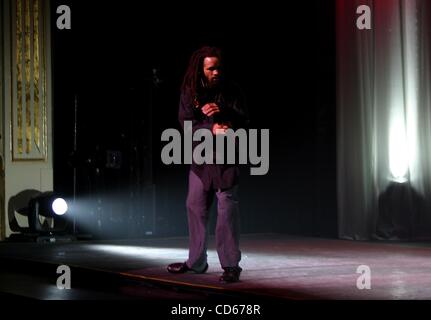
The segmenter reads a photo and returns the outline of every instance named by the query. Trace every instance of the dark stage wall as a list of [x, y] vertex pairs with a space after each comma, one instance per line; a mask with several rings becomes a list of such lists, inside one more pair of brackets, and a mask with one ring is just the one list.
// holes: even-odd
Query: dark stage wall
[[[255, 4], [245, 3], [236, 5], [221, 3], [200, 5], [160, 3], [150, 6], [137, 1], [122, 2], [54, 0], [52, 4], [53, 30], [55, 189], [71, 195], [73, 183], [72, 163], [77, 165], [77, 197], [86, 199], [109, 193], [123, 196], [114, 209], [102, 208], [100, 214], [114, 230], [117, 221], [123, 220], [124, 231], [132, 219], [141, 219], [143, 210], [150, 210], [146, 205], [130, 207], [130, 199], [150, 201], [147, 185], [155, 184], [156, 233], [163, 235], [181, 235], [187, 233], [185, 205], [187, 166], [167, 167], [160, 162], [160, 134], [166, 128], [179, 128], [177, 113], [180, 85], [190, 54], [204, 44], [216, 45], [225, 50], [226, 70], [242, 87], [246, 95], [252, 119], [252, 128], [270, 128], [270, 172], [264, 177], [249, 176], [246, 169], [240, 188], [242, 227], [243, 232], [280, 232], [320, 236], [336, 236], [337, 218], [335, 196], [335, 30], [333, 1], [311, 1], [282, 4], [275, 3]], [[55, 26], [57, 5], [69, 5], [72, 11], [72, 30], [58, 30]], [[74, 96], [78, 95], [78, 153], [73, 159]], [[122, 154], [121, 162], [106, 166], [108, 150]], [[155, 223], [146, 218], [139, 226]], [[139, 236], [142, 229], [132, 235]], [[155, 79], [153, 69], [157, 71]]]

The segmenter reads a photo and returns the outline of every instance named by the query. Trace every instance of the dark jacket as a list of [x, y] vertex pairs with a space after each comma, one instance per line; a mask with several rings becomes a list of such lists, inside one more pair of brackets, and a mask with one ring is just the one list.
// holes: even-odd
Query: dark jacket
[[[231, 84], [225, 84], [214, 90], [207, 90], [199, 99], [198, 105], [194, 104], [194, 99], [188, 90], [181, 93], [179, 109], [179, 121], [184, 130], [184, 121], [192, 121], [193, 133], [197, 130], [204, 128], [211, 131], [214, 123], [230, 122], [234, 130], [248, 127], [248, 113], [246, 108], [243, 94], [237, 85]], [[202, 180], [206, 190], [215, 189], [227, 189], [239, 183], [239, 169], [237, 165], [227, 164], [197, 164], [193, 162], [190, 169]], [[200, 109], [206, 104], [212, 102], [218, 103], [220, 109], [220, 113], [210, 117], [205, 116]], [[193, 148], [201, 142], [193, 142]]]

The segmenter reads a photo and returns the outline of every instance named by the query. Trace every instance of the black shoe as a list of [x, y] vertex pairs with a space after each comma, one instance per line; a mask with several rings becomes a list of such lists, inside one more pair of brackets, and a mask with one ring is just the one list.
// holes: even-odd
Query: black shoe
[[242, 270], [240, 267], [226, 267], [225, 269], [224, 267], [224, 272], [220, 278], [219, 280], [222, 282], [224, 282], [229, 283], [238, 282], [240, 277], [240, 274]]
[[190, 270], [190, 269], [185, 262], [183, 263], [175, 263], [168, 265], [167, 270], [168, 272], [176, 274], [185, 273]]
[[208, 269], [208, 265], [207, 263], [202, 271], [195, 271], [195, 270], [188, 267], [185, 261], [182, 263], [175, 263], [168, 265], [167, 270], [169, 272], [174, 274], [178, 274], [185, 273], [191, 271], [195, 272], [196, 273], [205, 273]]

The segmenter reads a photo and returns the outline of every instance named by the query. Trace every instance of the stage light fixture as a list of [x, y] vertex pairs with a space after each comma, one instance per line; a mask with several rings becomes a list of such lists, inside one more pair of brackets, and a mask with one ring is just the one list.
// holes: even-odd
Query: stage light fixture
[[52, 203], [52, 209], [54, 213], [61, 216], [63, 215], [67, 212], [68, 208], [67, 202], [62, 198], [56, 198]]
[[[37, 232], [57, 232], [65, 230], [67, 222], [64, 216], [67, 212], [68, 206], [66, 201], [55, 193], [50, 191], [42, 193], [30, 199], [28, 206], [28, 218], [30, 230]], [[41, 223], [40, 216], [47, 218], [53, 219], [53, 223]]]

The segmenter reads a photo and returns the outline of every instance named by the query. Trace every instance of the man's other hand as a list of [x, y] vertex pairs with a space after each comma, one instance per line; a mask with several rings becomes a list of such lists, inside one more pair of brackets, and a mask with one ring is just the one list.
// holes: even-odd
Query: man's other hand
[[228, 125], [224, 124], [219, 124], [217, 123], [213, 125], [212, 131], [214, 135], [223, 134], [225, 134], [227, 129], [231, 128]]

